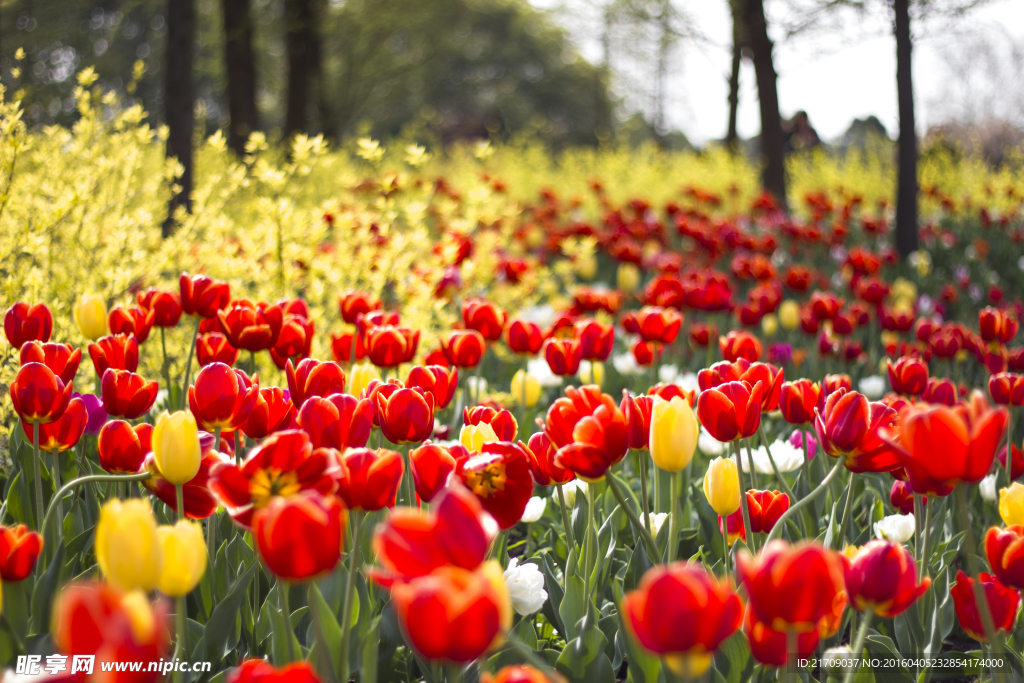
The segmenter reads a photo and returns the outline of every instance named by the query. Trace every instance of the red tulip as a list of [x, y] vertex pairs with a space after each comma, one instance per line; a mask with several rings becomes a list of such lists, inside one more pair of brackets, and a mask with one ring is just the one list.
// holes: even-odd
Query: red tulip
[[[51, 452], [63, 452], [75, 446], [83, 435], [88, 421], [88, 412], [84, 401], [80, 398], [72, 398], [68, 404], [66, 409], [58, 420], [45, 424], [39, 424], [39, 448], [44, 451]], [[28, 421], [22, 420], [21, 425], [29, 443], [33, 443], [33, 427]]]
[[164, 291], [150, 288], [143, 292], [138, 292], [137, 301], [141, 308], [154, 313], [154, 325], [161, 328], [175, 327], [178, 323], [182, 314], [182, 309], [179, 294], [171, 291]]
[[712, 339], [718, 336], [717, 326], [699, 322], [691, 324], [689, 331], [690, 338], [694, 345], [700, 348], [705, 348], [711, 344]]
[[14, 380], [8, 388], [14, 409], [23, 420], [30, 423], [48, 424], [59, 420], [66, 410], [71, 400], [73, 387], [70, 383], [66, 385], [47, 366], [40, 363], [31, 362], [21, 366]]
[[698, 372], [698, 385], [701, 391], [713, 388], [732, 381], [739, 381], [743, 367], [730, 361], [721, 361], [713, 364], [710, 368], [703, 369]]
[[548, 411], [545, 429], [549, 439], [558, 449], [554, 462], [560, 467], [571, 470], [578, 476], [589, 481], [596, 481], [602, 479], [609, 468], [623, 459], [628, 448], [629, 426], [623, 413], [615, 404], [611, 396], [602, 393], [597, 385], [587, 385], [577, 389], [569, 387], [565, 390], [566, 396], [556, 399]]
[[1008, 418], [1005, 408], [989, 409], [983, 405], [973, 408], [961, 404], [953, 407], [917, 405], [905, 409], [900, 415], [897, 453], [915, 492], [928, 495], [945, 496], [958, 483], [977, 483], [988, 473], [998, 448], [1003, 441]]
[[747, 591], [749, 607], [755, 621], [772, 626], [779, 630], [793, 629], [799, 632], [812, 631], [824, 636], [833, 628], [836, 614], [841, 614], [846, 601], [843, 564], [838, 555], [815, 543], [805, 542], [792, 546], [788, 542], [778, 539], [767, 543], [755, 559], [746, 552], [741, 552], [737, 557], [737, 574]]
[[250, 439], [262, 439], [272, 433], [280, 430], [289, 428], [295, 419], [296, 411], [290, 400], [285, 398], [283, 390], [277, 387], [266, 387], [260, 389], [254, 405], [247, 418], [245, 423], [240, 426], [241, 431]]
[[307, 661], [297, 662], [277, 668], [265, 659], [247, 659], [239, 666], [229, 672], [226, 678], [226, 683], [321, 683], [320, 679]]
[[[57, 650], [65, 655], [94, 655], [97, 668], [101, 662], [157, 662], [169, 655], [170, 636], [167, 628], [168, 616], [163, 602], [150, 603], [148, 599], [139, 600], [139, 593], [125, 594], [106, 583], [95, 582], [89, 583], [75, 582], [67, 586], [55, 597], [52, 622], [54, 643]], [[156, 683], [166, 677], [160, 670], [150, 671], [145, 664], [138, 672], [114, 670], [100, 674], [98, 667], [91, 678], [100, 679], [108, 683]], [[81, 680], [89, 680], [80, 673]], [[66, 663], [70, 671], [71, 660]]]
[[652, 397], [660, 397], [668, 401], [677, 396], [688, 402], [691, 408], [696, 405], [697, 394], [697, 390], [687, 390], [677, 384], [667, 383], [658, 383], [648, 389], [647, 394]]
[[653, 396], [631, 396], [627, 391], [623, 389], [623, 398], [620, 403], [620, 409], [624, 416], [628, 425], [628, 448], [640, 450], [645, 450], [649, 448], [650, 425], [654, 401]]
[[20, 301], [15, 303], [6, 311], [4, 319], [4, 330], [8, 341], [13, 348], [20, 349], [27, 341], [39, 341], [45, 343], [49, 341], [53, 331], [53, 318], [51, 312], [45, 304], [30, 305]]
[[622, 323], [627, 332], [640, 335], [644, 341], [666, 344], [671, 344], [677, 337], [683, 321], [683, 316], [675, 310], [654, 306], [646, 306], [637, 311], [627, 313], [623, 318]]
[[751, 490], [746, 492], [746, 496], [750, 515], [751, 530], [756, 533], [767, 533], [771, 531], [779, 519], [789, 508], [791, 502], [788, 495], [778, 491], [758, 490]]
[[548, 486], [567, 483], [575, 478], [573, 471], [559, 466], [555, 461], [556, 451], [545, 432], [537, 432], [530, 437], [528, 445], [519, 440], [519, 445], [524, 449], [529, 459], [530, 468], [535, 482], [540, 486]]
[[614, 325], [605, 325], [595, 320], [587, 319], [579, 321], [575, 324], [575, 334], [580, 343], [582, 359], [587, 360], [605, 362], [609, 358], [614, 346]]
[[0, 578], [6, 582], [19, 582], [31, 575], [44, 544], [43, 536], [36, 532], [30, 530], [24, 523], [14, 527], [6, 527], [0, 526]]
[[888, 307], [883, 307], [880, 319], [882, 329], [887, 331], [903, 333], [909, 332], [913, 326], [915, 318], [913, 311], [896, 310]]
[[129, 307], [118, 306], [111, 309], [108, 315], [107, 325], [112, 335], [122, 335], [133, 336], [139, 344], [143, 343], [147, 340], [155, 321], [156, 312], [152, 310], [146, 310], [137, 306]]
[[991, 307], [986, 307], [979, 312], [979, 331], [982, 338], [986, 343], [995, 341], [1006, 344], [1013, 340], [1019, 328], [1019, 324], [1017, 320], [1004, 312]]
[[540, 327], [532, 322], [514, 319], [508, 325], [505, 335], [507, 345], [514, 353], [522, 355], [535, 355], [539, 352], [545, 337]]
[[[185, 516], [190, 519], [203, 519], [212, 515], [217, 509], [218, 503], [210, 489], [210, 474], [212, 469], [224, 460], [225, 456], [213, 450], [213, 437], [203, 432], [200, 441], [203, 451], [199, 469], [195, 476], [183, 485], [183, 499]], [[151, 477], [142, 482], [150, 493], [165, 504], [173, 512], [177, 512], [176, 493], [176, 486], [165, 479], [156, 463], [154, 456], [150, 451], [145, 457], [139, 472], [150, 472]], [[149, 451], [149, 438], [138, 429], [143, 452]], [[221, 445], [224, 449], [229, 441], [222, 438]]]
[[458, 482], [446, 489], [432, 502], [430, 514], [415, 508], [398, 507], [389, 514], [378, 528], [374, 537], [374, 549], [383, 572], [375, 579], [384, 584], [396, 580], [405, 581], [429, 574], [440, 567], [453, 566], [472, 571], [487, 559], [489, 547], [498, 530], [497, 524], [491, 515], [484, 510], [478, 498]]
[[933, 403], [951, 406], [955, 405], [959, 398], [956, 386], [950, 380], [931, 377], [928, 382], [921, 396], [922, 400], [927, 403]]
[[[781, 667], [786, 665], [790, 654], [788, 650], [789, 645], [786, 632], [772, 629], [770, 625], [757, 620], [752, 610], [748, 609], [745, 616], [743, 629], [753, 656], [759, 662], [767, 666]], [[792, 653], [798, 658], [807, 657], [817, 649], [821, 637], [817, 630], [798, 633], [797, 642], [797, 653]]]
[[645, 572], [636, 590], [625, 593], [620, 608], [627, 631], [648, 651], [666, 659], [667, 665], [677, 671], [680, 665], [690, 676], [698, 676], [711, 664], [709, 655], [715, 652], [723, 642], [739, 629], [742, 621], [744, 608], [741, 598], [726, 581], [720, 582], [700, 564], [688, 562], [675, 562], [657, 566]]
[[369, 400], [373, 408], [373, 428], [380, 428], [380, 417], [377, 409], [376, 398], [378, 394], [388, 397], [399, 389], [405, 387], [404, 382], [396, 378], [390, 378], [385, 382], [377, 379], [371, 380], [367, 386], [361, 393], [360, 398], [364, 398]]
[[134, 427], [124, 420], [113, 420], [105, 424], [98, 435], [98, 457], [101, 467], [107, 472], [123, 474], [134, 474], [138, 472], [142, 465], [149, 448], [144, 448], [139, 435], [139, 427]]
[[411, 450], [409, 455], [416, 492], [420, 499], [426, 502], [432, 502], [437, 495], [448, 486], [449, 477], [455, 470], [458, 462], [449, 449], [443, 446], [426, 441], [421, 447]]
[[989, 392], [994, 402], [1000, 405], [1011, 405], [1017, 407], [1024, 406], [1024, 376], [1015, 373], [1003, 372], [990, 376], [988, 384]]
[[217, 315], [222, 331], [235, 348], [247, 350], [253, 353], [272, 348], [280, 333], [283, 325], [283, 312], [279, 306], [262, 303], [256, 304], [246, 299], [234, 300], [227, 308], [218, 311]]
[[337, 393], [323, 398], [315, 396], [304, 402], [297, 415], [297, 423], [312, 441], [314, 448], [326, 447], [344, 451], [347, 448], [361, 448], [366, 445], [373, 426], [373, 403], [367, 398], [358, 399], [348, 394]]
[[339, 363], [348, 363], [353, 362], [352, 356], [353, 348], [353, 338], [355, 342], [355, 361], [361, 360], [366, 357], [367, 352], [364, 344], [363, 337], [357, 332], [346, 332], [339, 335], [332, 335], [331, 340], [332, 353], [335, 360]]
[[274, 345], [270, 350], [270, 355], [274, 363], [279, 369], [284, 370], [288, 361], [298, 361], [309, 357], [315, 332], [315, 325], [312, 319], [299, 315], [286, 314], [281, 330]]
[[365, 342], [369, 359], [377, 367], [391, 368], [413, 360], [417, 351], [420, 333], [417, 329], [415, 332], [407, 328], [387, 325], [371, 328], [366, 334]]
[[887, 367], [889, 383], [895, 393], [907, 395], [920, 395], [924, 390], [928, 381], [928, 365], [920, 359], [905, 356], [898, 359], [895, 365], [887, 359]]
[[483, 444], [482, 452], [459, 462], [456, 472], [463, 482], [480, 500], [485, 510], [491, 513], [502, 529], [509, 529], [519, 522], [532, 495], [534, 484], [526, 451], [514, 443], [500, 441]]
[[365, 340], [370, 330], [376, 327], [385, 326], [398, 326], [400, 322], [400, 316], [398, 312], [376, 310], [366, 313], [361, 313], [356, 316], [355, 324], [358, 332]]
[[1012, 525], [1004, 529], [993, 527], [989, 529], [984, 538], [985, 553], [994, 574], [1000, 583], [1018, 590], [1024, 589], [1024, 526], [1018, 525]]
[[183, 312], [188, 315], [208, 319], [216, 317], [219, 311], [227, 307], [230, 301], [230, 288], [227, 283], [214, 280], [206, 275], [197, 275], [193, 276], [183, 272], [179, 279], [180, 303]]
[[784, 371], [770, 364], [764, 363], [748, 363], [745, 359], [740, 359], [735, 362], [740, 372], [739, 380], [747, 382], [752, 386], [760, 381], [762, 388], [761, 410], [764, 414], [775, 411], [779, 406], [781, 390], [784, 382]]
[[571, 376], [577, 374], [582, 357], [582, 349], [579, 340], [568, 338], [548, 338], [543, 345], [543, 351], [544, 357], [553, 374], [561, 376]]
[[359, 316], [365, 314], [381, 309], [381, 302], [370, 294], [362, 291], [349, 291], [339, 298], [339, 305], [340, 313], [345, 322], [351, 324], [355, 324]]
[[493, 676], [485, 671], [481, 676], [480, 683], [565, 683], [565, 679], [559, 674], [555, 673], [550, 676], [530, 666], [510, 665], [502, 668]]
[[431, 435], [434, 424], [434, 402], [433, 395], [418, 388], [401, 388], [386, 397], [379, 391], [375, 397], [377, 414], [382, 432], [390, 442], [396, 444], [421, 442]]
[[296, 408], [301, 409], [306, 400], [313, 396], [324, 397], [344, 392], [346, 377], [344, 372], [339, 364], [331, 361], [322, 361], [309, 358], [300, 361], [297, 366], [293, 366], [289, 360], [285, 368], [290, 399]]
[[[1015, 480], [1024, 474], [1024, 455], [1014, 443], [1012, 446], [1011, 467], [1011, 480]], [[997, 456], [1000, 470], [1005, 471], [1006, 457], [1007, 446], [1003, 444]]]
[[314, 449], [314, 445], [304, 432], [297, 430], [285, 430], [271, 435], [249, 453], [245, 460], [239, 465], [227, 460], [215, 461], [209, 471], [209, 489], [231, 513], [233, 519], [240, 525], [247, 528], [251, 525], [254, 512], [267, 507], [275, 498], [295, 496], [304, 491], [314, 491], [329, 497], [336, 489], [336, 483], [330, 473], [333, 457], [328, 449]]
[[476, 330], [488, 341], [497, 341], [501, 336], [508, 314], [502, 309], [489, 302], [478, 299], [469, 299], [462, 304], [462, 311], [463, 321], [467, 329]]
[[188, 394], [189, 407], [201, 428], [210, 431], [219, 428], [230, 433], [245, 424], [259, 397], [259, 381], [257, 375], [250, 379], [244, 372], [221, 363], [214, 363], [201, 369], [193, 385], [189, 387]]
[[738, 358], [743, 358], [750, 362], [756, 362], [761, 358], [762, 348], [760, 341], [748, 332], [739, 330], [733, 330], [723, 337], [719, 337], [719, 346], [723, 359], [734, 363]]
[[882, 437], [882, 431], [896, 427], [897, 411], [880, 402], [870, 402], [862, 394], [841, 388], [828, 396], [823, 409], [816, 408], [815, 429], [819, 443], [827, 454], [833, 457], [845, 456], [845, 466], [852, 472], [886, 472], [897, 468], [900, 463], [894, 450]]
[[828, 396], [839, 389], [844, 389], [847, 391], [852, 391], [852, 380], [849, 375], [843, 374], [828, 374], [820, 381], [820, 387], [817, 406], [819, 410], [823, 409]]
[[474, 330], [454, 330], [446, 337], [442, 337], [440, 341], [442, 351], [450, 364], [458, 368], [467, 369], [475, 368], [480, 362], [487, 349], [484, 337], [478, 332]]
[[196, 355], [199, 362], [202, 367], [215, 363], [221, 363], [231, 366], [237, 361], [240, 351], [230, 344], [226, 336], [219, 332], [211, 332], [209, 333], [200, 333], [196, 339]]
[[812, 293], [810, 300], [810, 305], [812, 313], [818, 321], [831, 320], [835, 317], [844, 303], [843, 299], [840, 299], [830, 292], [819, 292], [817, 291]]
[[656, 343], [651, 343], [638, 339], [632, 344], [630, 350], [638, 366], [647, 367], [654, 363], [655, 353], [657, 349], [657, 356], [661, 359], [664, 347], [658, 347]]
[[764, 386], [759, 382], [752, 386], [746, 381], [733, 381], [701, 392], [697, 402], [697, 415], [705, 430], [718, 441], [730, 442], [740, 438], [748, 438], [756, 432], [760, 423], [761, 413], [760, 409]]
[[890, 289], [889, 285], [877, 277], [864, 277], [857, 281], [855, 288], [857, 296], [862, 300], [870, 304], [877, 306], [889, 295]]
[[77, 373], [81, 359], [81, 350], [73, 348], [70, 344], [46, 343], [32, 340], [23, 344], [20, 350], [19, 358], [20, 366], [31, 362], [42, 363], [58, 376], [65, 385], [70, 384]]
[[[1020, 600], [1020, 592], [1002, 584], [994, 575], [982, 572], [979, 576], [994, 624], [997, 633], [1001, 631], [1008, 633], [1012, 632]], [[950, 590], [956, 614], [962, 628], [972, 638], [983, 643], [987, 642], [983, 625], [979, 614], [973, 586], [974, 580], [967, 576], [963, 571], [959, 569], [955, 584]]]
[[795, 381], [783, 383], [780, 391], [779, 402], [779, 407], [784, 418], [788, 423], [798, 425], [806, 424], [814, 421], [814, 411], [819, 398], [820, 388], [816, 383], [806, 379], [799, 379]]
[[327, 573], [334, 568], [340, 557], [345, 528], [346, 512], [336, 498], [323, 496], [317, 492], [308, 490], [288, 497], [274, 496], [266, 506], [257, 510], [252, 518], [254, 539], [261, 558], [267, 566], [276, 576], [287, 581], [302, 581]]
[[913, 557], [899, 542], [881, 540], [872, 540], [865, 545], [849, 560], [844, 559], [846, 589], [851, 606], [858, 611], [871, 610], [876, 616], [886, 619], [892, 618], [904, 612], [927, 590], [931, 583], [930, 577], [924, 577], [919, 584], [917, 577], [917, 567]]
[[395, 584], [391, 591], [399, 623], [407, 641], [425, 659], [464, 663], [474, 661], [502, 640], [502, 633], [512, 626], [511, 605], [497, 565], [492, 564], [474, 572], [456, 567], [441, 567], [429, 575], [416, 578], [408, 583]]
[[492, 427], [499, 441], [513, 442], [518, 434], [518, 423], [510, 411], [503, 409], [497, 410], [489, 406], [477, 406], [471, 409], [467, 406], [463, 410], [463, 425], [477, 425], [481, 423], [487, 423]]
[[458, 369], [449, 370], [444, 367], [436, 365], [423, 366], [418, 364], [410, 370], [406, 384], [408, 388], [418, 387], [431, 393], [434, 398], [435, 410], [445, 409], [451, 402], [458, 387]]
[[96, 342], [89, 345], [88, 349], [97, 375], [102, 376], [107, 369], [126, 370], [130, 372], [136, 372], [138, 368], [139, 356], [138, 342], [135, 337], [122, 334], [104, 336]]
[[[914, 513], [914, 504], [913, 491], [907, 481], [897, 479], [893, 484], [890, 491], [890, 504], [903, 515]], [[922, 497], [922, 504], [927, 505], [927, 497]], [[892, 474], [898, 474], [895, 470]]]

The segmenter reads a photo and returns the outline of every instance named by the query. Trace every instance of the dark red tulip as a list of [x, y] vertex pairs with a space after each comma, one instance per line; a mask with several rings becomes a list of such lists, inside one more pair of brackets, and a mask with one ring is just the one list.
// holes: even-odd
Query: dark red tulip
[[423, 366], [418, 365], [411, 368], [406, 383], [407, 388], [418, 387], [431, 393], [434, 398], [435, 410], [445, 409], [451, 402], [458, 387], [458, 369], [449, 370], [445, 367], [434, 365]]
[[58, 376], [42, 363], [31, 362], [21, 366], [14, 380], [10, 385], [9, 392], [14, 409], [23, 420], [31, 423], [48, 424], [59, 420], [71, 402], [73, 387], [71, 383], [65, 385]]
[[[914, 513], [914, 504], [913, 491], [907, 481], [897, 479], [894, 481], [890, 491], [890, 504], [903, 515]], [[922, 504], [927, 504], [927, 497], [922, 497]], [[1021, 466], [1024, 467], [1024, 461]], [[897, 474], [894, 470], [893, 474]]]
[[41, 303], [33, 305], [18, 301], [6, 311], [4, 319], [4, 329], [6, 337], [13, 348], [19, 349], [28, 341], [48, 342], [52, 334], [53, 326], [53, 317], [47, 306]]
[[561, 376], [572, 376], [578, 373], [582, 355], [582, 349], [579, 340], [568, 338], [548, 338], [543, 345], [543, 355], [552, 373]]
[[150, 410], [155, 402], [158, 390], [158, 383], [154, 381], [146, 381], [142, 376], [126, 370], [108, 369], [103, 375], [101, 381], [102, 397], [105, 410], [110, 416], [128, 419], [137, 419]]
[[654, 401], [653, 396], [633, 396], [623, 389], [623, 397], [620, 403], [620, 408], [629, 426], [628, 439], [629, 448], [643, 450], [648, 448], [650, 433], [650, 424]]
[[544, 339], [544, 334], [540, 327], [535, 323], [518, 319], [513, 319], [509, 323], [505, 333], [506, 343], [514, 353], [522, 355], [535, 355], [539, 352]]
[[[1015, 480], [1024, 474], [1024, 453], [1018, 448], [1016, 444], [1012, 444], [1011, 474], [1011, 479]], [[1003, 445], [997, 456], [1000, 470], [1005, 471], [1007, 445]]]
[[582, 358], [586, 360], [604, 362], [609, 358], [614, 346], [614, 325], [605, 325], [595, 320], [588, 319], [579, 321], [575, 325], [576, 338], [580, 341]]
[[[72, 398], [60, 418], [52, 422], [39, 425], [39, 448], [44, 451], [51, 452], [63, 452], [75, 446], [84, 433], [88, 419], [88, 412], [84, 401], [80, 398]], [[21, 425], [29, 443], [33, 443], [33, 427], [27, 420], [22, 420]]]
[[293, 404], [300, 409], [306, 400], [313, 396], [325, 397], [334, 394], [344, 393], [346, 378], [344, 371], [338, 363], [331, 361], [320, 361], [308, 358], [300, 361], [297, 366], [293, 366], [289, 360], [285, 368], [290, 397]]
[[70, 344], [46, 343], [32, 340], [23, 344], [19, 354], [20, 366], [32, 362], [41, 363], [45, 365], [67, 385], [72, 382], [78, 370], [81, 359], [81, 350], [73, 348]]
[[959, 398], [957, 389], [953, 382], [948, 379], [942, 379], [934, 377], [930, 377], [924, 391], [921, 396], [923, 402], [940, 404], [951, 406], [955, 405]]
[[98, 439], [98, 457], [101, 467], [108, 472], [122, 474], [135, 474], [139, 471], [149, 450], [149, 444], [143, 444], [139, 434], [139, 429], [122, 420], [113, 420], [105, 424], [101, 430]]
[[831, 320], [836, 316], [845, 301], [840, 299], [830, 292], [815, 292], [811, 294], [810, 305], [812, 313], [818, 321]]
[[123, 334], [103, 336], [96, 342], [89, 345], [88, 350], [98, 376], [102, 376], [107, 369], [124, 370], [134, 372], [138, 370], [139, 355], [138, 342], [135, 337]]
[[164, 291], [150, 288], [142, 292], [138, 292], [137, 301], [140, 307], [154, 313], [153, 325], [164, 328], [175, 327], [179, 322], [182, 312], [179, 294], [171, 291]]
[[1001, 405], [1011, 405], [1017, 407], [1024, 406], [1024, 376], [1014, 373], [1002, 372], [992, 375], [989, 379], [988, 385], [989, 391], [994, 403]]
[[225, 282], [221, 282], [204, 275], [190, 275], [183, 272], [179, 279], [180, 303], [183, 312], [188, 315], [208, 319], [216, 317], [218, 312], [227, 307], [230, 301], [230, 286]]
[[357, 398], [347, 394], [336, 393], [326, 397], [312, 396], [302, 404], [302, 408], [298, 412], [297, 421], [302, 430], [308, 434], [315, 448], [325, 447], [340, 450], [365, 447], [372, 429], [374, 410], [372, 402], [365, 398]]
[[852, 472], [886, 472], [898, 468], [900, 463], [896, 452], [883, 438], [883, 432], [895, 428], [898, 416], [897, 412], [881, 402], [870, 402], [862, 394], [841, 388], [829, 395], [822, 410], [816, 409], [815, 429], [819, 442], [826, 453], [833, 457], [845, 456], [845, 466]]
[[895, 364], [888, 360], [886, 364], [890, 386], [895, 393], [906, 395], [920, 395], [926, 387], [929, 377], [927, 364], [919, 358], [905, 356], [898, 359]]
[[532, 494], [534, 484], [526, 451], [515, 443], [498, 441], [483, 444], [482, 450], [459, 462], [456, 472], [463, 482], [480, 500], [485, 510], [491, 513], [502, 529], [509, 529], [519, 522]]
[[875, 615], [884, 619], [894, 618], [905, 611], [931, 586], [931, 578], [926, 576], [919, 582], [917, 576], [917, 566], [911, 553], [898, 542], [882, 540], [872, 540], [859, 549], [852, 558], [844, 558], [845, 578], [847, 597], [852, 607], [859, 611], [872, 611]]
[[226, 432], [231, 432], [244, 425], [256, 403], [259, 395], [259, 381], [257, 375], [250, 379], [244, 372], [221, 363], [215, 363], [202, 368], [196, 378], [195, 383], [188, 389], [188, 401], [190, 410], [201, 428], [210, 431], [218, 428]]

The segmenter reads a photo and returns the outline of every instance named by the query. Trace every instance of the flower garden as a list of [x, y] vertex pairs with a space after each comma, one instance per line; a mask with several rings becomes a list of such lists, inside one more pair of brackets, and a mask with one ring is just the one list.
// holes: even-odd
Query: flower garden
[[[1019, 407], [1024, 404], [1024, 349], [1019, 332], [1024, 288], [1024, 182], [1009, 171], [938, 151], [921, 161], [921, 249], [902, 262], [891, 246], [892, 163], [884, 147], [791, 159], [792, 213], [757, 191], [756, 169], [722, 152], [671, 154], [648, 148], [551, 153], [528, 145], [471, 145], [434, 153], [416, 144], [367, 140], [340, 150], [301, 136], [286, 153], [254, 135], [244, 159], [230, 155], [219, 132], [203, 143], [191, 214], [180, 208], [177, 231], [163, 238], [159, 226], [177, 169], [162, 164], [162, 130], [146, 126], [142, 112], [92, 88], [94, 75], [83, 71], [76, 96], [81, 117], [73, 129], [26, 130], [17, 98], [0, 103], [0, 287], [4, 294], [2, 505], [0, 509], [0, 661], [15, 679], [257, 683], [446, 682], [911, 681], [1024, 679], [1024, 622], [1018, 617], [1024, 574], [1024, 474]], [[103, 670], [102, 662], [171, 662], [157, 671]], [[95, 671], [73, 665], [79, 655], [95, 656]]]

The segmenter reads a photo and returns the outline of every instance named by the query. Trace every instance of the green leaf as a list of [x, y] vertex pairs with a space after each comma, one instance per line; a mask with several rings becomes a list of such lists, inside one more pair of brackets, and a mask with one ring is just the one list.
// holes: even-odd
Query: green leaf
[[[899, 659], [900, 653], [891, 639], [877, 634], [871, 634], [865, 640], [865, 646], [872, 657], [878, 657], [888, 659]], [[875, 679], [876, 683], [914, 683], [914, 678], [905, 667], [883, 667], [874, 670]]]
[[579, 636], [568, 642], [556, 662], [556, 669], [572, 683], [615, 683], [615, 677], [610, 660], [603, 651], [599, 631], [594, 624], [588, 623], [583, 627]]
[[[310, 582], [308, 592], [309, 609], [313, 619], [315, 639], [315, 643], [310, 652], [309, 659], [324, 679], [331, 680], [348, 680], [348, 672], [340, 671], [341, 664], [342, 642], [342, 629], [330, 607], [326, 602], [315, 582]], [[324, 656], [330, 657], [331, 671], [321, 671], [322, 666], [320, 658]]]
[[559, 608], [559, 614], [564, 630], [563, 634], [567, 642], [579, 636], [577, 626], [578, 622], [586, 615], [589, 601], [585, 595], [585, 587], [583, 579], [575, 574], [570, 574], [565, 581], [565, 593]]
[[736, 632], [723, 643], [714, 656], [715, 668], [722, 676], [726, 683], [741, 683], [751, 680], [753, 670], [756, 663], [751, 654], [746, 636], [741, 632]]
[[532, 651], [536, 651], [538, 647], [537, 636], [531, 618], [522, 618], [519, 622], [512, 630], [509, 637], [522, 643]]
[[227, 647], [228, 637], [234, 633], [234, 626], [235, 618], [240, 609], [241, 603], [247, 596], [247, 590], [257, 565], [255, 561], [240, 575], [226, 592], [223, 598], [218, 602], [204, 628], [202, 650], [205, 654], [201, 659], [216, 662], [223, 658], [232, 648]]
[[10, 626], [14, 635], [17, 635], [19, 639], [29, 632], [30, 613], [29, 604], [29, 595], [31, 591], [33, 578], [30, 576], [19, 582], [4, 581], [2, 587], [2, 609], [0, 613]]
[[362, 639], [360, 646], [361, 646], [360, 666], [358, 680], [370, 682], [378, 680], [377, 676], [378, 664], [379, 643], [380, 639], [379, 632], [380, 617], [377, 617], [372, 623], [368, 632]]
[[65, 550], [63, 542], [59, 542], [50, 563], [35, 585], [31, 601], [31, 608], [32, 616], [30, 634], [39, 635], [48, 633], [50, 625], [52, 599], [57, 593]]

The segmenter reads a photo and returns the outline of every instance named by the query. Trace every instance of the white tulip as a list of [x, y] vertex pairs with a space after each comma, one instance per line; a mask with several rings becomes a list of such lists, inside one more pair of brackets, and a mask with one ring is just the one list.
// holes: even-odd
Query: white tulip
[[543, 515], [545, 511], [547, 502], [545, 498], [535, 496], [530, 498], [522, 516], [521, 521], [527, 523], [537, 522]]
[[904, 543], [914, 536], [915, 530], [915, 519], [913, 513], [905, 515], [897, 514], [887, 516], [878, 522], [874, 523], [873, 528], [877, 538]]
[[698, 446], [702, 453], [709, 456], [721, 456], [725, 451], [725, 444], [716, 440], [708, 433], [702, 427], [698, 439]]
[[668, 516], [668, 513], [649, 513], [651, 532], [652, 536], [656, 537]]
[[640, 375], [649, 371], [637, 363], [635, 358], [632, 353], [624, 353], [613, 357], [613, 365], [619, 374], [625, 376], [629, 376]]
[[582, 492], [585, 497], [586, 493], [586, 483], [576, 479], [575, 479], [562, 485], [566, 506], [570, 508], [574, 507], [576, 498], [577, 492]]
[[504, 574], [505, 584], [511, 598], [514, 609], [521, 615], [526, 616], [534, 613], [541, 609], [548, 596], [544, 588], [544, 578], [536, 565], [531, 563], [519, 565], [518, 558], [512, 558]]
[[858, 387], [859, 391], [869, 399], [874, 400], [880, 399], [884, 395], [885, 389], [885, 381], [881, 376], [875, 375], [862, 378], [859, 382]]
[[980, 494], [984, 500], [993, 502], [997, 500], [996, 487], [996, 481], [997, 475], [994, 473], [983, 478], [979, 484]]
[[542, 387], [550, 387], [561, 386], [562, 382], [562, 378], [553, 373], [545, 359], [543, 357], [534, 359], [528, 361], [527, 368], [527, 373], [536, 377]]

